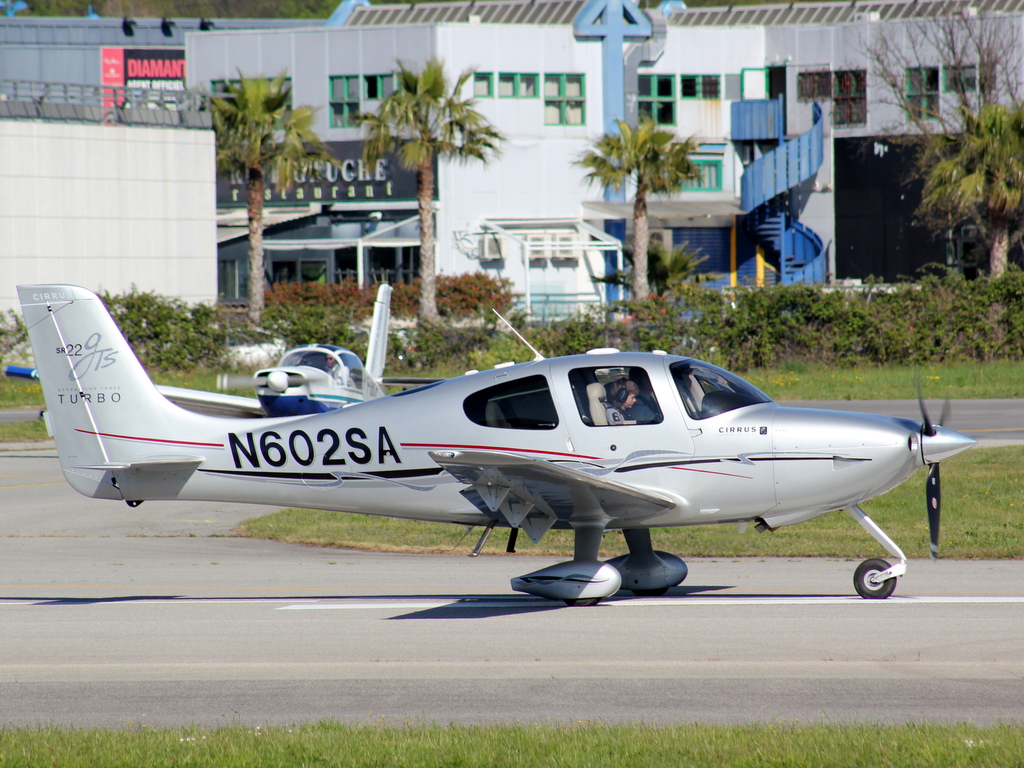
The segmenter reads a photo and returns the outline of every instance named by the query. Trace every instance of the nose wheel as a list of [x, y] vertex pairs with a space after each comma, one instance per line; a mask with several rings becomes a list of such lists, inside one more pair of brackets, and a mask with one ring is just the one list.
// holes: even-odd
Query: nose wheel
[[906, 574], [906, 557], [900, 548], [856, 505], [847, 509], [850, 515], [893, 556], [900, 559], [895, 566], [882, 559], [869, 559], [860, 564], [854, 573], [854, 585], [858, 594], [865, 599], [886, 599], [894, 592], [898, 577]]
[[897, 577], [886, 577], [891, 565], [883, 559], [870, 559], [861, 563], [856, 570], [854, 576], [854, 585], [857, 592], [864, 599], [886, 599], [895, 591]]

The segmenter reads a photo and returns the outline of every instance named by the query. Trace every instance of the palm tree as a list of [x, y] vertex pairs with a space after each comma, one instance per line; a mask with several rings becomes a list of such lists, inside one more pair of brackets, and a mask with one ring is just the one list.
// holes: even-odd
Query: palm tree
[[247, 78], [240, 73], [239, 82], [227, 85], [225, 98], [214, 98], [211, 103], [213, 120], [217, 143], [216, 156], [218, 171], [246, 177], [249, 240], [248, 317], [252, 323], [259, 325], [264, 307], [265, 275], [263, 240], [263, 204], [267, 176], [274, 178], [277, 191], [286, 191], [295, 186], [296, 172], [305, 171], [315, 178], [319, 175], [318, 166], [325, 162], [338, 165], [324, 143], [311, 128], [317, 109], [307, 106], [290, 108], [291, 89], [284, 72], [276, 78]]
[[486, 163], [500, 152], [498, 145], [504, 138], [474, 107], [474, 99], [462, 99], [461, 92], [474, 71], [465, 70], [450, 87], [441, 60], [433, 59], [427, 61], [422, 71], [417, 72], [398, 61], [397, 83], [395, 91], [384, 99], [376, 112], [360, 115], [360, 122], [369, 128], [364, 148], [364, 161], [370, 168], [383, 156], [397, 150], [402, 167], [416, 171], [420, 235], [420, 318], [428, 322], [437, 321], [435, 239], [433, 209], [435, 178], [435, 158], [448, 159], [464, 162], [475, 159]]
[[619, 133], [605, 135], [596, 141], [594, 147], [583, 154], [576, 164], [589, 169], [588, 179], [603, 186], [621, 190], [630, 179], [635, 187], [633, 214], [633, 293], [635, 298], [644, 298], [650, 294], [647, 260], [649, 237], [647, 207], [647, 196], [653, 194], [667, 194], [678, 190], [686, 180], [699, 178], [700, 170], [688, 157], [697, 148], [692, 140], [678, 141], [673, 133], [658, 128], [653, 119], [645, 118], [636, 129], [618, 120]]
[[929, 214], [941, 213], [950, 225], [966, 218], [972, 221], [989, 250], [990, 275], [997, 276], [1005, 272], [1009, 249], [1024, 235], [1024, 111], [1010, 109], [1000, 104], [986, 104], [974, 115], [965, 107], [960, 107], [963, 129], [959, 134], [936, 136], [930, 149], [939, 160], [927, 171], [922, 199], [922, 208]]

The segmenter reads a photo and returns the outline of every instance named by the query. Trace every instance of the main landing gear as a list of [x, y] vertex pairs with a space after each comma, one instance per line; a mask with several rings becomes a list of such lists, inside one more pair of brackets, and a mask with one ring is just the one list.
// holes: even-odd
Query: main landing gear
[[574, 560], [560, 563], [511, 580], [511, 589], [565, 602], [569, 606], [592, 606], [623, 588], [642, 596], [664, 594], [668, 588], [682, 582], [687, 573], [687, 567], [681, 559], [668, 553], [653, 551], [649, 529], [623, 530], [630, 553], [605, 562], [598, 561], [598, 554], [605, 526], [591, 524], [575, 526]]
[[904, 575], [906, 571], [906, 557], [900, 548], [856, 505], [847, 509], [849, 514], [891, 554], [901, 561], [895, 565], [891, 565], [884, 559], [869, 559], [860, 564], [854, 573], [854, 586], [858, 594], [864, 599], [886, 599], [895, 591], [898, 576]]

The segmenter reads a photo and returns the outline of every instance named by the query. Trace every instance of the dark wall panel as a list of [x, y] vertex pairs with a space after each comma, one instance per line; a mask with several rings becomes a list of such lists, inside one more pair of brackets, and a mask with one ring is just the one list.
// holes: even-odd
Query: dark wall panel
[[911, 166], [911, 149], [893, 143], [884, 137], [862, 139], [834, 139], [836, 182], [835, 194], [836, 230], [836, 269], [838, 278], [866, 278], [872, 276], [892, 282], [904, 277], [915, 277], [926, 264], [945, 263], [946, 249], [944, 239], [915, 224], [915, 212], [920, 202], [922, 185], [920, 181], [906, 182]]

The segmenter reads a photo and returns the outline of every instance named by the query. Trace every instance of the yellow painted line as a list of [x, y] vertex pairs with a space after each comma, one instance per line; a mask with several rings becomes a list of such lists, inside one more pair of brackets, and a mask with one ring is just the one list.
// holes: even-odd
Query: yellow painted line
[[1019, 427], [1011, 428], [999, 428], [977, 429], [966, 429], [962, 431], [966, 432], [1013, 432], [1024, 431], [1024, 426]]
[[62, 481], [57, 481], [36, 483], [13, 485], [0, 485], [0, 490], [12, 489], [19, 488], [40, 486], [56, 484], [62, 484], [66, 481], [60, 480]]

